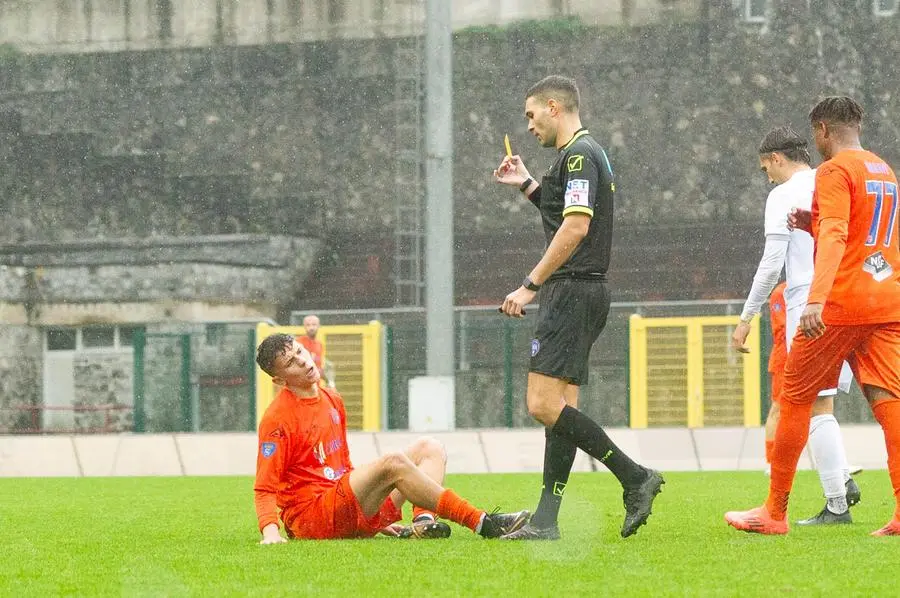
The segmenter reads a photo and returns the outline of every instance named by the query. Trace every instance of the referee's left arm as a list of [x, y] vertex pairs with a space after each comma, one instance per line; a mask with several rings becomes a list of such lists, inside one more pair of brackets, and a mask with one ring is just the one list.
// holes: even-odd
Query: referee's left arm
[[578, 212], [567, 214], [560, 227], [540, 260], [530, 273], [529, 277], [535, 285], [541, 285], [554, 272], [567, 262], [589, 231], [591, 216]]
[[563, 178], [564, 197], [562, 214], [563, 221], [540, 261], [531, 272], [529, 276], [533, 283], [539, 285], [569, 260], [583, 239], [587, 236], [594, 213], [594, 203], [600, 186], [600, 173], [597, 165], [590, 155], [582, 155], [576, 151], [566, 156], [565, 171]]

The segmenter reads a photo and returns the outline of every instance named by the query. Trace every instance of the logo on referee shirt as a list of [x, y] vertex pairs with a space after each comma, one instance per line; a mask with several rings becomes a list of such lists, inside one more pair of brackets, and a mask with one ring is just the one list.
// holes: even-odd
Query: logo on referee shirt
[[261, 455], [265, 458], [269, 458], [273, 456], [276, 451], [276, 444], [273, 442], [265, 442], [261, 444]]
[[567, 160], [567, 170], [569, 173], [576, 172], [580, 172], [583, 168], [584, 155], [571, 155]]
[[533, 339], [531, 342], [531, 356], [533, 357], [537, 355], [540, 350], [541, 346], [540, 341], [537, 339]]

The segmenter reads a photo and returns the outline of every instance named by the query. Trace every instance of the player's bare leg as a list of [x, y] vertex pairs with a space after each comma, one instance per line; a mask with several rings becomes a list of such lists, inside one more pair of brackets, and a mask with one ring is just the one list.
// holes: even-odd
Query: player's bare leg
[[623, 538], [635, 533], [640, 526], [644, 524], [651, 513], [652, 503], [664, 483], [662, 476], [657, 472], [638, 465], [619, 449], [597, 423], [576, 408], [566, 404], [564, 393], [568, 385], [566, 381], [530, 371], [528, 375], [527, 406], [530, 415], [560, 436], [568, 439], [571, 443], [602, 463], [614, 474], [622, 485], [626, 514], [621, 531]]
[[376, 514], [387, 497], [395, 490], [415, 505], [436, 513], [440, 516], [467, 527], [486, 537], [498, 537], [514, 526], [519, 528], [528, 516], [527, 512], [508, 514], [488, 514], [484, 511], [476, 508], [452, 491], [443, 487], [417, 467], [406, 453], [391, 453], [350, 472], [349, 482], [365, 516], [370, 517]]
[[[427, 476], [442, 486], [446, 469], [447, 456], [443, 445], [435, 439], [428, 437], [422, 437], [412, 444], [405, 452], [415, 466]], [[399, 537], [423, 539], [448, 538], [451, 534], [451, 529], [446, 523], [438, 521], [435, 513], [421, 507], [414, 506], [412, 524], [403, 528], [399, 533]], [[395, 489], [389, 494], [392, 501], [400, 510], [406, 499], [399, 490]]]
[[888, 390], [870, 385], [865, 385], [863, 390], [876, 418], [883, 430], [887, 451], [889, 475], [895, 500], [895, 511], [892, 519], [882, 528], [873, 532], [873, 536], [900, 536], [900, 397], [893, 396]]

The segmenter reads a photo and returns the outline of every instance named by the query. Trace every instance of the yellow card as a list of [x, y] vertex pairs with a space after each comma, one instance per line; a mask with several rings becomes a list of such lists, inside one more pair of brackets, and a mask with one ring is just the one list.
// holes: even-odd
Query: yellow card
[[508, 135], [507, 133], [504, 137], [504, 142], [505, 146], [506, 154], [508, 157], [512, 157], [512, 151]]

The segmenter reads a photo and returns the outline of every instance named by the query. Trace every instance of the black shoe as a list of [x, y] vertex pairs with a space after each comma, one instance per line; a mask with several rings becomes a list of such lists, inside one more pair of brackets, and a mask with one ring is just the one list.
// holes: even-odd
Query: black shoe
[[665, 481], [659, 472], [647, 468], [647, 476], [638, 486], [625, 487], [623, 494], [623, 500], [626, 510], [626, 514], [621, 531], [621, 537], [626, 538], [634, 534], [640, 526], [645, 524], [651, 512], [652, 504], [656, 496], [660, 492]]
[[559, 530], [558, 525], [555, 524], [549, 527], [543, 528], [536, 527], [532, 523], [528, 523], [515, 531], [501, 536], [500, 540], [559, 540], [561, 536]]
[[846, 498], [848, 506], [851, 507], [857, 505], [861, 500], [861, 492], [857, 484], [851, 477], [845, 484], [846, 492]]
[[414, 522], [410, 525], [403, 528], [398, 537], [405, 539], [439, 539], [448, 538], [451, 534], [451, 528], [447, 523], [440, 521], [436, 521], [429, 519], [425, 519], [421, 521]]
[[850, 514], [849, 509], [843, 513], [837, 514], [830, 511], [826, 506], [815, 516], [808, 519], [797, 521], [795, 525], [802, 526], [831, 525], [836, 524], [848, 524], [852, 523], [852, 518]]
[[531, 515], [529, 511], [525, 510], [513, 513], [486, 513], [479, 534], [486, 538], [498, 538], [504, 535], [516, 532], [528, 523]]

